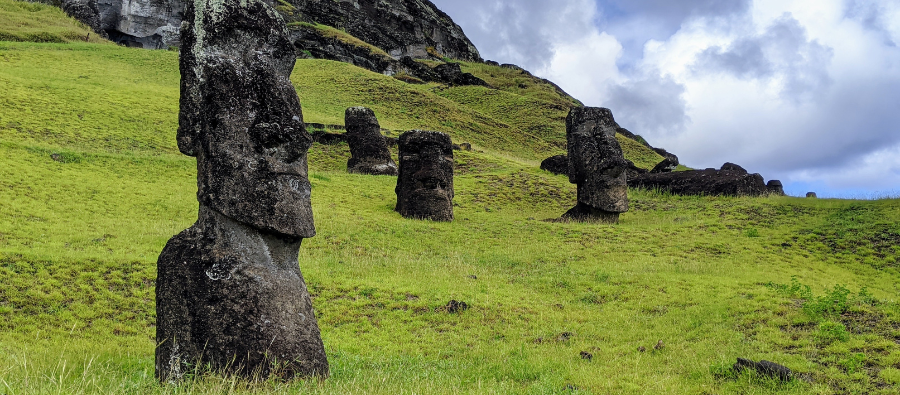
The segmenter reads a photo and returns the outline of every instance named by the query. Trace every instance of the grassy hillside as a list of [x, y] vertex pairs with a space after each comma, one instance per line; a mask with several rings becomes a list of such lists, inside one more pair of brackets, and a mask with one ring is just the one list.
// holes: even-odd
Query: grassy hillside
[[[293, 76], [308, 122], [341, 124], [345, 107], [371, 105], [387, 129], [431, 128], [451, 133], [456, 141], [472, 141], [479, 150], [457, 153], [455, 223], [404, 220], [393, 211], [395, 178], [345, 174], [348, 146], [312, 146], [310, 164], [317, 237], [304, 240], [299, 261], [313, 297], [333, 375], [328, 380], [246, 383], [201, 372], [183, 384], [160, 386], [153, 380], [155, 260], [167, 240], [197, 219], [194, 159], [179, 155], [174, 143], [178, 91], [177, 54], [86, 43], [52, 44], [0, 42], [0, 393], [219, 394], [227, 393], [326, 394], [468, 393], [537, 394], [900, 394], [900, 265], [900, 200], [852, 201], [782, 197], [760, 198], [676, 197], [644, 190], [630, 190], [631, 209], [616, 226], [549, 223], [575, 204], [575, 187], [565, 179], [537, 169], [537, 160], [562, 150], [559, 123], [566, 108], [541, 92], [509, 85], [499, 90], [411, 85], [345, 64], [315, 60], [299, 60]], [[729, 368], [737, 357], [778, 361], [800, 374], [796, 381], [780, 383]], [[444, 307], [452, 299], [466, 301], [471, 309], [451, 315]], [[630, 159], [646, 164], [654, 161], [647, 156], [624, 140]]]

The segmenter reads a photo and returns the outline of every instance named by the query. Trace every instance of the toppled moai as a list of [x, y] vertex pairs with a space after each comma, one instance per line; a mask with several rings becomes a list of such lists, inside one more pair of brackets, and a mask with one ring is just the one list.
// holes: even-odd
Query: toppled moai
[[357, 174], [380, 175], [388, 175], [397, 176], [398, 168], [392, 157], [386, 141], [382, 135], [379, 123], [374, 113], [371, 109], [363, 107], [352, 107], [347, 109], [345, 113], [346, 137], [351, 153], [351, 157], [348, 161], [347, 168], [348, 172]]
[[397, 195], [396, 211], [406, 218], [427, 219], [435, 221], [452, 221], [454, 217], [453, 210], [454, 187], [453, 189], [454, 159], [451, 139], [447, 134], [431, 131], [414, 130], [404, 133], [399, 139], [399, 157], [400, 165], [398, 181], [395, 191]]
[[627, 175], [628, 163], [616, 138], [617, 125], [610, 110], [605, 108], [584, 107], [571, 109], [566, 121], [568, 154], [568, 175], [571, 183], [577, 184], [577, 205], [563, 216], [564, 220], [613, 223], [618, 220], [619, 214], [628, 210], [627, 184]]
[[209, 367], [212, 371], [254, 378], [308, 376], [328, 376], [329, 368], [311, 300], [298, 264], [298, 253], [303, 239], [315, 236], [307, 168], [307, 152], [313, 142], [304, 125], [299, 99], [289, 79], [295, 60], [285, 23], [276, 11], [262, 0], [199, 0], [187, 3], [182, 31], [180, 112], [177, 139], [180, 152], [197, 158], [199, 216], [195, 224], [170, 240], [159, 257], [156, 290], [157, 325], [156, 374], [161, 381], [174, 382], [196, 367]]

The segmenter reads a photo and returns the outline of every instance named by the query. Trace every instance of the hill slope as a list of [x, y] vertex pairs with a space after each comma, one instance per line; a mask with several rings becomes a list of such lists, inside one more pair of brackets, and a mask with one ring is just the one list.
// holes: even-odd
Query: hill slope
[[[456, 222], [407, 221], [393, 212], [395, 179], [345, 174], [347, 147], [314, 145], [309, 155], [317, 236], [304, 241], [299, 262], [312, 292], [333, 374], [327, 381], [245, 383], [202, 374], [180, 386], [159, 386], [153, 378], [155, 261], [166, 240], [196, 220], [195, 160], [178, 154], [173, 140], [177, 116], [177, 54], [84, 43], [50, 44], [0, 42], [0, 388], [9, 393], [469, 393], [878, 394], [896, 394], [900, 379], [900, 270], [900, 200], [854, 201], [771, 198], [674, 197], [646, 191], [630, 190], [632, 208], [617, 225], [556, 224], [541, 220], [558, 217], [575, 203], [575, 188], [564, 178], [536, 169], [537, 159], [561, 151], [560, 109], [541, 92], [510, 84], [500, 90], [408, 84], [345, 64], [319, 60], [299, 60], [293, 76], [308, 122], [341, 123], [345, 106], [370, 104], [388, 129], [433, 128], [451, 133], [456, 141], [476, 142], [478, 152], [456, 152]], [[729, 368], [737, 357], [774, 360], [796, 370], [802, 379], [785, 385]], [[444, 306], [452, 299], [468, 302], [470, 310], [450, 314]]]

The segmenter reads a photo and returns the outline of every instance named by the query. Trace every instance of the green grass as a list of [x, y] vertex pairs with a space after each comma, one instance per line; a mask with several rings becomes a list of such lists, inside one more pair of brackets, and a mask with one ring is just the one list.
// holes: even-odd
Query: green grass
[[[293, 76], [308, 122], [341, 124], [346, 106], [370, 105], [388, 129], [432, 128], [452, 133], [454, 140], [475, 142], [476, 152], [456, 152], [456, 220], [451, 223], [405, 220], [393, 211], [395, 178], [346, 174], [347, 145], [313, 146], [309, 158], [317, 236], [304, 241], [299, 261], [312, 294], [333, 374], [328, 380], [248, 383], [202, 372], [180, 385], [159, 386], [153, 377], [155, 260], [167, 240], [197, 219], [195, 162], [175, 149], [178, 84], [176, 53], [84, 44], [0, 43], [0, 394], [100, 393], [119, 394], [403, 393], [604, 394], [897, 394], [900, 380], [900, 271], [896, 260], [900, 235], [900, 200], [850, 201], [832, 199], [681, 197], [641, 190], [630, 190], [631, 209], [616, 226], [551, 223], [575, 203], [576, 188], [565, 178], [537, 169], [537, 161], [561, 150], [560, 109], [536, 87], [516, 94], [517, 84], [497, 91], [407, 84], [345, 64], [318, 60], [299, 60]], [[786, 384], [730, 369], [737, 357], [777, 361], [798, 372], [800, 379]], [[646, 167], [656, 159], [621, 140], [630, 159]], [[455, 315], [442, 308], [453, 298], [473, 307]], [[548, 130], [534, 130], [546, 116]]]
[[0, 41], [48, 42], [55, 43], [80, 42], [85, 41], [95, 43], [108, 42], [102, 39], [83, 24], [68, 17], [60, 8], [44, 4], [10, 0], [0, 0]]

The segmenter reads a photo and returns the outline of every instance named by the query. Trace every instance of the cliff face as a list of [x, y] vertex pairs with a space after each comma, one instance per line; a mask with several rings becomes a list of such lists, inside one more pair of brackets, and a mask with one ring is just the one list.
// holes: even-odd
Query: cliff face
[[[273, 1], [288, 20], [325, 25], [337, 28], [386, 52], [396, 59], [407, 56], [419, 59], [441, 57], [470, 61], [482, 61], [478, 51], [457, 24], [428, 0], [290, 0], [286, 3]], [[62, 7], [74, 17], [89, 25], [97, 32], [107, 34], [111, 40], [124, 45], [155, 49], [164, 49], [179, 45], [179, 32], [186, 0], [62, 0]], [[289, 2], [292, 7], [285, 7]]]
[[426, 0], [288, 0], [297, 9], [293, 19], [335, 27], [383, 50], [395, 58], [407, 56], [419, 59], [442, 56], [465, 61], [482, 61], [478, 51], [465, 35], [461, 28], [446, 14], [438, 9], [434, 4]]

